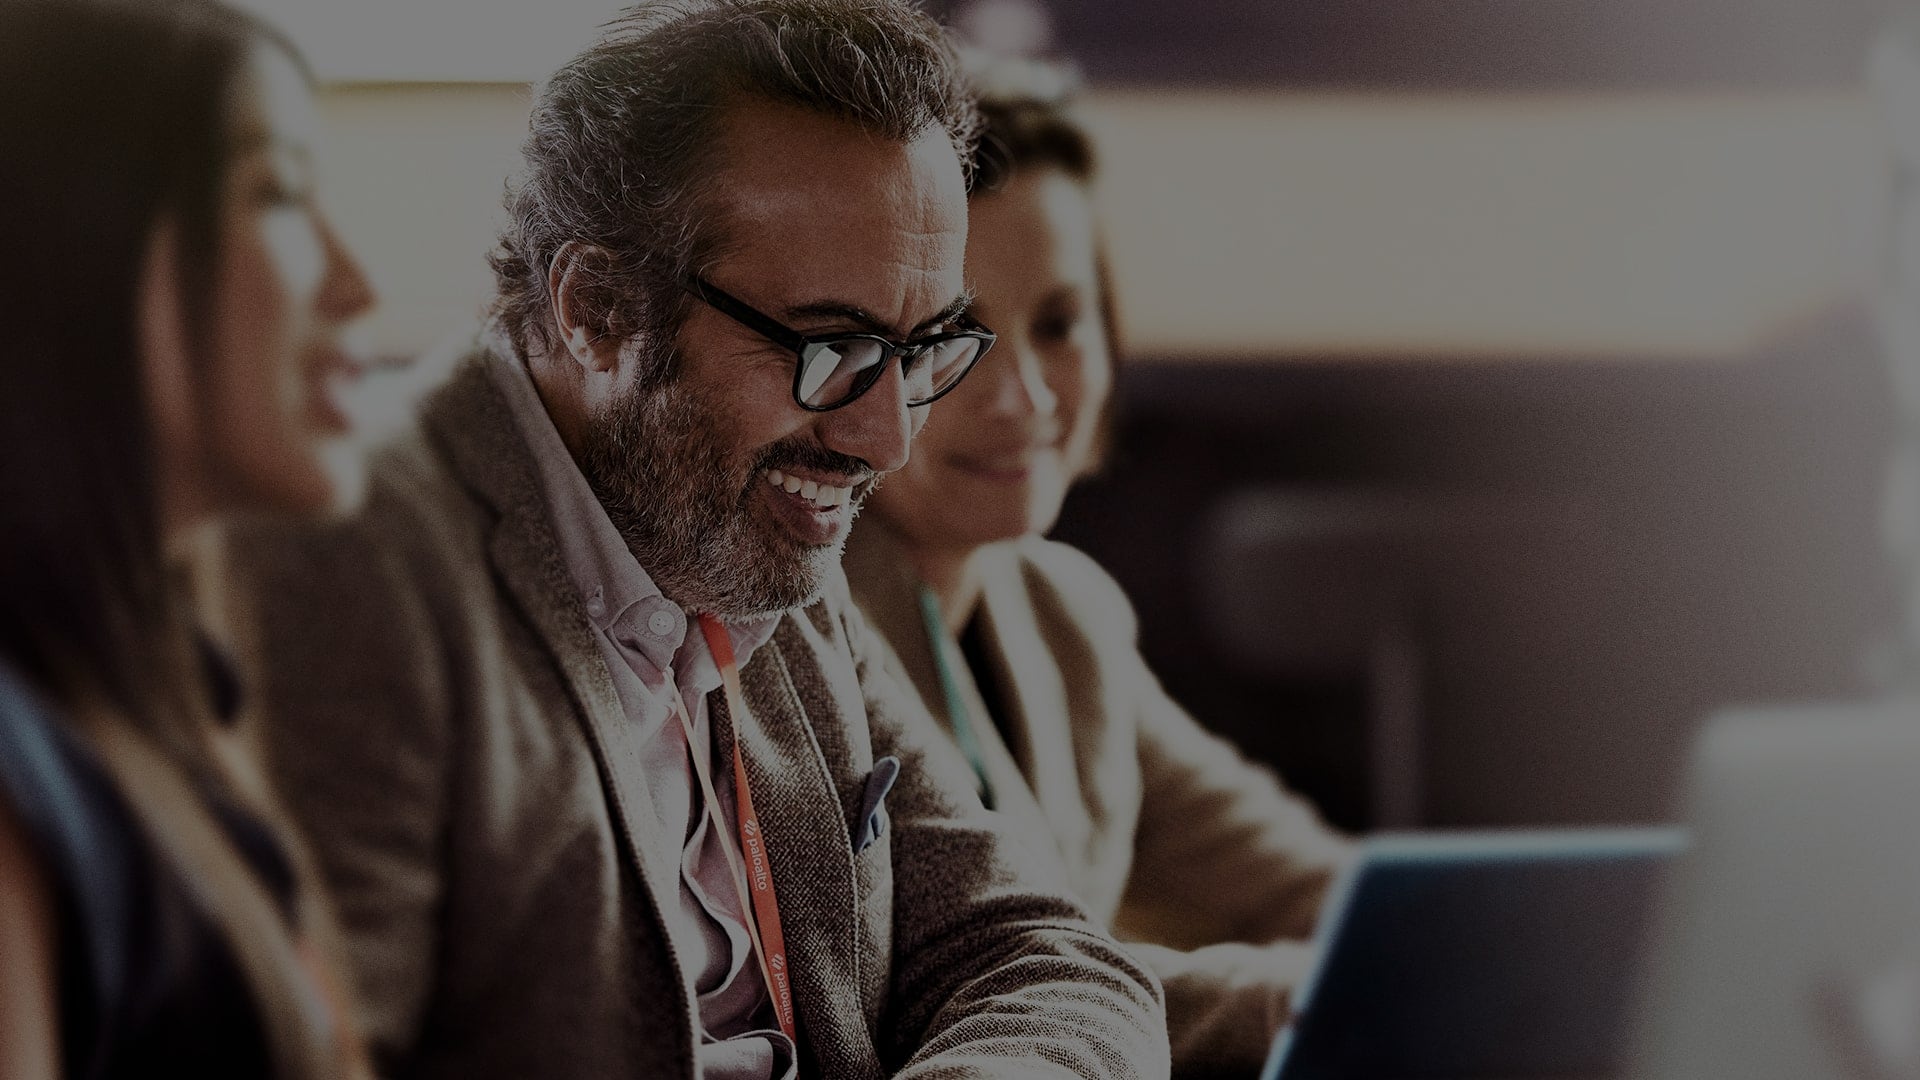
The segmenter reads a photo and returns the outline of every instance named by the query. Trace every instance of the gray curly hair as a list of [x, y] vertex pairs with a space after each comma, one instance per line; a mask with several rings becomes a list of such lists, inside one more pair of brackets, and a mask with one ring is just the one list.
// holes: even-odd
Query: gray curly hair
[[[523, 152], [525, 168], [506, 196], [509, 220], [489, 261], [497, 282], [493, 313], [522, 354], [556, 343], [548, 296], [549, 268], [562, 245], [577, 241], [600, 251], [588, 264], [584, 298], [592, 331], [625, 340], [639, 334], [658, 345], [672, 342], [689, 310], [678, 282], [710, 264], [727, 242], [724, 217], [710, 204], [701, 177], [710, 171], [725, 107], [747, 99], [790, 105], [847, 121], [883, 138], [907, 142], [936, 127], [948, 135], [963, 166], [971, 161], [978, 120], [954, 47], [940, 26], [905, 0], [673, 0], [635, 5], [608, 24], [597, 42], [554, 74], [537, 95]], [[671, 350], [655, 347], [662, 368]], [[643, 380], [665, 377], [665, 370], [642, 374]]]

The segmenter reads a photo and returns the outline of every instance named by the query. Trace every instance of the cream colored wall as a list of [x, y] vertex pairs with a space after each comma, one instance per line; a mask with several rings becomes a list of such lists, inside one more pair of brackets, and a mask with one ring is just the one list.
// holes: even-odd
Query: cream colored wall
[[1116, 266], [1137, 345], [1147, 354], [1402, 354], [1719, 356], [1744, 351], [1865, 286], [1872, 268], [1872, 226], [1879, 176], [1864, 105], [1853, 97], [1685, 98], [1225, 98], [1173, 94], [1097, 98], [1091, 105], [1107, 165], [1105, 189]]
[[[1086, 104], [1108, 168], [1104, 196], [1132, 345], [1143, 355], [1626, 355], [1710, 357], [1737, 354], [1864, 288], [1873, 272], [1873, 215], [1879, 184], [1866, 106], [1854, 97], [1422, 98], [1133, 93], [1094, 95]], [[345, 85], [322, 91], [331, 135], [325, 188], [344, 232], [365, 260], [386, 302], [372, 329], [382, 349], [412, 351], [471, 324], [490, 291], [484, 256], [499, 225], [502, 184], [515, 165], [529, 97], [524, 85]]]
[[502, 221], [502, 194], [507, 177], [517, 164], [530, 99], [525, 84], [336, 86], [322, 91], [321, 104], [328, 132], [321, 182], [323, 197], [347, 242], [361, 257], [383, 299], [369, 329], [377, 348], [392, 352], [418, 352], [443, 336], [474, 324], [492, 289], [485, 258]]

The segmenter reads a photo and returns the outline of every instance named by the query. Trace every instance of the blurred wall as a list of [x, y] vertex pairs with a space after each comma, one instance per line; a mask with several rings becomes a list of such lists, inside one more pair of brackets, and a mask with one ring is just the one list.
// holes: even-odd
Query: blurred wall
[[530, 98], [525, 84], [349, 84], [326, 87], [320, 96], [328, 143], [322, 159], [321, 192], [346, 240], [365, 263], [383, 302], [370, 323], [374, 345], [385, 353], [414, 354], [446, 335], [471, 329], [492, 292], [491, 276], [485, 262], [503, 217], [501, 208], [506, 179], [517, 164]]
[[[1871, 279], [1872, 209], [1878, 201], [1868, 110], [1859, 96], [1832, 91], [1575, 95], [1378, 95], [1194, 91], [1092, 93], [1085, 104], [1106, 164], [1105, 206], [1132, 345], [1151, 358], [1424, 355], [1724, 357], [1741, 355], [1816, 315]], [[516, 165], [529, 97], [523, 84], [341, 84], [322, 94], [331, 136], [324, 191], [387, 301], [374, 326], [381, 349], [408, 353], [468, 324], [491, 290], [483, 258], [498, 228], [503, 184]]]

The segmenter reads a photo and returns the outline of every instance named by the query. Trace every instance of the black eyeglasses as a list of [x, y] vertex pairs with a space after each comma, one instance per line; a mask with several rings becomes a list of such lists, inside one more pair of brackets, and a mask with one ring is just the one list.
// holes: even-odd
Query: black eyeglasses
[[845, 333], [811, 336], [792, 330], [697, 276], [681, 284], [684, 289], [718, 311], [796, 355], [793, 398], [804, 410], [827, 411], [849, 404], [877, 383], [893, 358], [900, 357], [909, 406], [924, 406], [952, 390], [996, 341], [996, 334], [961, 315], [958, 321], [963, 329], [928, 336], [902, 344], [871, 333]]

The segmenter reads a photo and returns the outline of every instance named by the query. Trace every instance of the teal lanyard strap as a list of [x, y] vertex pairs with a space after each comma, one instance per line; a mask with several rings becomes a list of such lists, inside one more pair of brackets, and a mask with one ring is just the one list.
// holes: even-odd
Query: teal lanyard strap
[[977, 776], [981, 799], [988, 809], [995, 809], [995, 799], [982, 748], [950, 664], [947, 628], [936, 596], [930, 588], [922, 584], [917, 591], [925, 629], [955, 740]]

